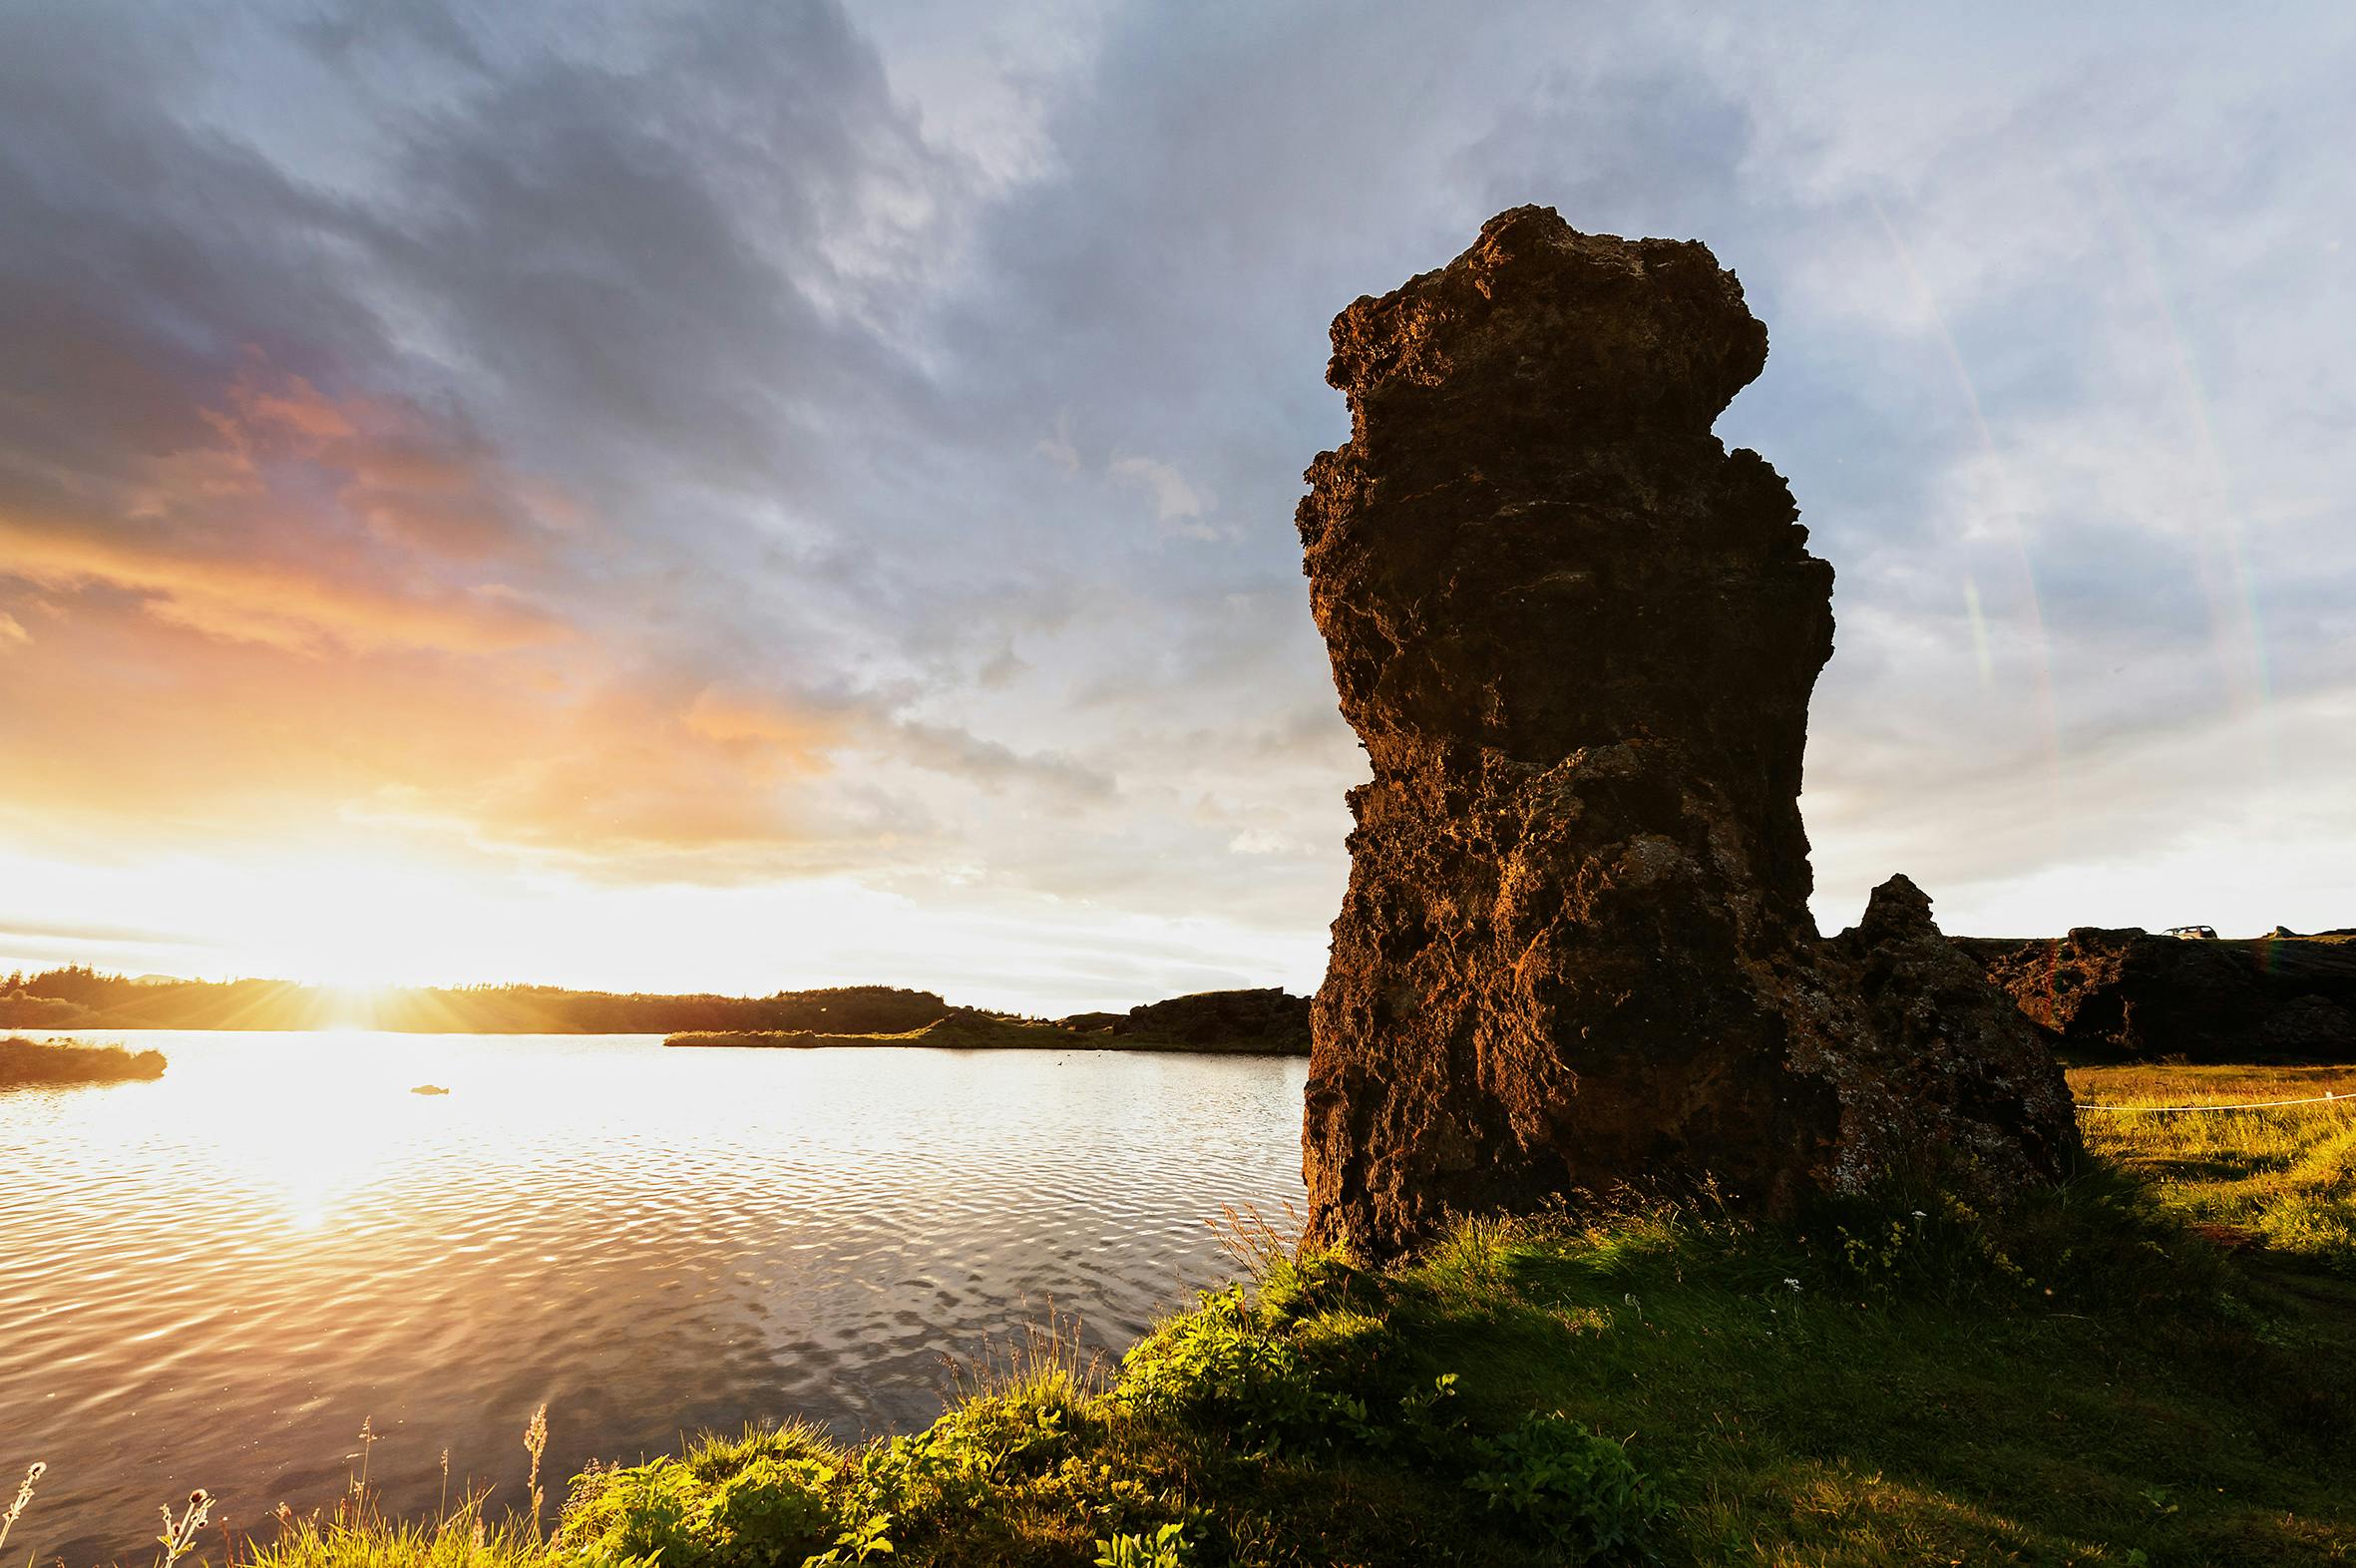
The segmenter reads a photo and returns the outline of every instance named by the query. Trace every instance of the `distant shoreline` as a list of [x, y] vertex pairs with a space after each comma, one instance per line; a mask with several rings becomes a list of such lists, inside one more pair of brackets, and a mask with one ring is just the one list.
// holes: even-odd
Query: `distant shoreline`
[[354, 990], [273, 980], [204, 981], [103, 975], [79, 966], [0, 978], [0, 1029], [62, 1033], [85, 1030], [308, 1031], [356, 1028], [423, 1034], [818, 1034], [857, 1037], [901, 1035], [947, 1023], [974, 1036], [970, 1043], [1005, 1044], [1008, 1028], [1035, 1028], [1076, 1038], [1109, 1035], [1133, 1047], [1258, 1048], [1285, 1054], [1308, 1051], [1309, 1000], [1274, 987], [1199, 992], [1112, 1012], [1086, 1012], [1052, 1020], [958, 1005], [937, 992], [886, 985], [847, 985], [752, 996], [604, 992], [523, 984]]
[[665, 1047], [732, 1049], [831, 1049], [924, 1048], [969, 1050], [1030, 1050], [1287, 1057], [1304, 1058], [1309, 1054], [1308, 1041], [1222, 1040], [1190, 1040], [1067, 1030], [1052, 1024], [1001, 1022], [999, 1028], [961, 1026], [948, 1020], [928, 1028], [891, 1034], [850, 1034], [800, 1030], [686, 1031], [666, 1037]]
[[[1199, 1041], [1083, 1033], [1036, 1023], [1036, 1033], [1019, 1039], [982, 1040], [918, 1030], [887, 1034], [832, 1034], [806, 1030], [729, 1030], [681, 1031], [494, 1028], [469, 1029], [381, 1028], [332, 1025], [303, 1028], [249, 1028], [151, 1026], [110, 1026], [84, 1032], [141, 1036], [152, 1034], [320, 1034], [369, 1033], [414, 1035], [425, 1038], [459, 1035], [537, 1039], [659, 1039], [665, 1047], [762, 1049], [913, 1048], [980, 1050], [989, 1049], [1308, 1057], [1308, 1044], [1273, 1044], [1260, 1041]], [[38, 1046], [61, 1048], [86, 1042], [61, 1037], [23, 1041]], [[68, 1031], [43, 1029], [36, 1033], [61, 1036]], [[98, 1044], [91, 1049], [129, 1049]]]

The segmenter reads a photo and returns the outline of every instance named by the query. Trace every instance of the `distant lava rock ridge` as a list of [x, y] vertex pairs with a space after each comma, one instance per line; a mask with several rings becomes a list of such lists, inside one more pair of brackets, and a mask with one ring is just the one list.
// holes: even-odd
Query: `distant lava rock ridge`
[[2191, 940], [2130, 928], [2075, 928], [2064, 939], [1955, 939], [2031, 1020], [2050, 1030], [2059, 1047], [2085, 1058], [2230, 1060], [2250, 1059], [2341, 1060], [2356, 1058], [2356, 934], [2287, 935], [2241, 940]]

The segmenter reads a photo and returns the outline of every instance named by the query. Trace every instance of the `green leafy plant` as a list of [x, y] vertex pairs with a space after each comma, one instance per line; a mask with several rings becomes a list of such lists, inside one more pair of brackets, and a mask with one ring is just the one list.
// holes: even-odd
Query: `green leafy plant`
[[1186, 1568], [1186, 1542], [1181, 1523], [1162, 1524], [1150, 1537], [1132, 1533], [1119, 1533], [1096, 1542], [1095, 1568]]
[[1544, 1533], [1571, 1563], [1585, 1563], [1633, 1548], [1665, 1510], [1657, 1496], [1620, 1445], [1561, 1414], [1532, 1411], [1511, 1432], [1479, 1443], [1485, 1466], [1468, 1477], [1465, 1486], [1485, 1496], [1491, 1508], [1508, 1511]]
[[1347, 1441], [1379, 1445], [1386, 1437], [1371, 1418], [1366, 1393], [1380, 1386], [1375, 1368], [1390, 1348], [1389, 1330], [1375, 1317], [1341, 1309], [1293, 1320], [1281, 1309], [1257, 1310], [1239, 1287], [1203, 1296], [1201, 1310], [1167, 1324], [1128, 1356], [1114, 1397], [1133, 1413], [1207, 1427], [1225, 1434], [1247, 1452], [1310, 1451]]
[[807, 1433], [788, 1431], [741, 1445], [711, 1444], [681, 1460], [665, 1457], [635, 1466], [593, 1470], [580, 1477], [561, 1523], [559, 1539], [567, 1547], [624, 1557], [657, 1556], [665, 1568], [768, 1568], [799, 1563], [825, 1546], [839, 1525], [828, 1495], [837, 1468], [809, 1449]]
[[854, 1520], [840, 1533], [828, 1551], [804, 1559], [801, 1568], [843, 1568], [847, 1565], [868, 1563], [875, 1558], [896, 1554], [897, 1547], [887, 1536], [893, 1516], [879, 1513]]

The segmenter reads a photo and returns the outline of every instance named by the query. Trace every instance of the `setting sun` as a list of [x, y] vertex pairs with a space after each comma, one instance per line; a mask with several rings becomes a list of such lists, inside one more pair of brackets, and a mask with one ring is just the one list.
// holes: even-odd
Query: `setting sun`
[[2355, 1548], [2356, 1008], [2355, 6], [2286, 5], [1139, 4], [1134, 0], [0, 0], [0, 1568], [1880, 1568], [1880, 1564], [2344, 1565]]

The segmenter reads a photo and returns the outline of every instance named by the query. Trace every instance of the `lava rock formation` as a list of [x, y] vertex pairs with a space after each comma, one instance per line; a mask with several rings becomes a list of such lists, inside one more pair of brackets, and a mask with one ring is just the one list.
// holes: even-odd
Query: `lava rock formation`
[[1176, 1044], [1225, 1049], [1254, 1047], [1276, 1054], [1307, 1055], [1310, 1042], [1310, 998], [1270, 987], [1193, 993], [1133, 1007], [1124, 1013], [1098, 1012], [1078, 1014], [1059, 1020], [1059, 1026], [1071, 1032], [1105, 1033], [1143, 1043]]
[[1810, 919], [1807, 846], [1797, 809], [1808, 693], [1831, 648], [1830, 567], [1809, 554], [1785, 483], [1757, 453], [1724, 450], [1711, 424], [1765, 363], [1767, 332], [1703, 244], [1581, 234], [1545, 207], [1502, 212], [1454, 262], [1338, 316], [1328, 380], [1349, 395], [1352, 440], [1314, 462], [1298, 519], [1315, 619], [1328, 642], [1342, 709], [1371, 756], [1373, 781], [1354, 791], [1353, 872], [1315, 1013], [1304, 1144], [1312, 1239], [1385, 1256], [1432, 1235], [1451, 1213], [1530, 1210], [1569, 1190], [1710, 1177], [1735, 1201], [1788, 1213], [1812, 1193], [1859, 1189], [1906, 1160], [1934, 1159], [1994, 1186], [2052, 1177], [2078, 1146], [2070, 1094], [2040, 1035], [1931, 923], [1928, 900], [1901, 877], [1879, 889], [1858, 929], [1824, 942]]
[[2356, 1056], [2356, 942], [2343, 937], [2274, 937], [2240, 941], [2186, 940], [2136, 929], [2077, 928], [2061, 940], [1960, 939], [1958, 943], [2033, 1021], [2049, 1029], [2063, 1046], [2086, 1055], [2146, 1059], [2176, 1055], [2208, 1060], [2261, 1057], [2339, 1061]]

